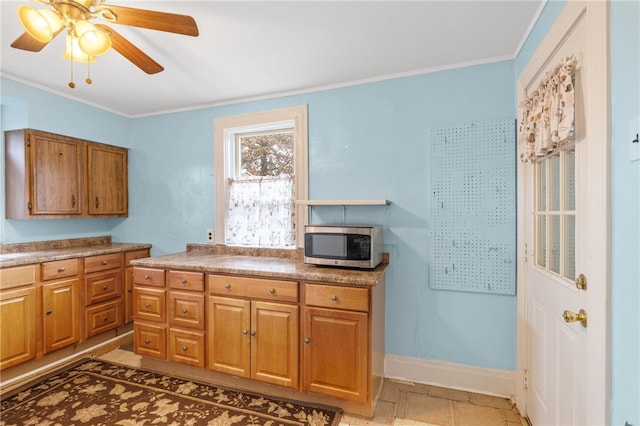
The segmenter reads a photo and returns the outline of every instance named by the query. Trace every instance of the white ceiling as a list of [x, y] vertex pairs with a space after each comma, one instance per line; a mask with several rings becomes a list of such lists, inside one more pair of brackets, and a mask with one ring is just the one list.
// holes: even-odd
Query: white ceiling
[[148, 76], [112, 49], [90, 66], [92, 85], [85, 84], [87, 64], [74, 64], [75, 89], [68, 88], [72, 64], [61, 57], [65, 39], [61, 34], [37, 54], [9, 47], [23, 31], [17, 19], [16, 10], [21, 3], [43, 8], [36, 2], [2, 0], [0, 12], [1, 26], [1, 76], [39, 87], [129, 117], [137, 117], [159, 113], [379, 80], [462, 66], [515, 58], [546, 0], [474, 1], [139, 1], [106, 0], [110, 4], [191, 15], [196, 19], [200, 33], [197, 38], [143, 29], [109, 24], [164, 67], [164, 72]]

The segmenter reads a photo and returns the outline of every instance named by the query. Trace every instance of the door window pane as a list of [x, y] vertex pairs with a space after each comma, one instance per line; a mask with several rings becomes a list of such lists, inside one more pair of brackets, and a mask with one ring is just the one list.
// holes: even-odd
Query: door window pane
[[546, 236], [546, 215], [540, 215], [537, 219], [537, 229], [536, 233], [538, 237], [537, 241], [536, 260], [537, 264], [542, 267], [546, 267], [546, 253], [547, 249]]
[[565, 195], [565, 210], [575, 210], [575, 149], [571, 149], [566, 152], [565, 161], [565, 176], [566, 174], [564, 191]]
[[564, 220], [564, 244], [565, 248], [564, 269], [564, 277], [570, 280], [574, 279], [576, 275], [575, 268], [575, 216], [571, 215], [567, 215]]
[[550, 218], [550, 248], [549, 269], [554, 272], [560, 273], [561, 244], [560, 231], [560, 217], [557, 215], [551, 215]]
[[561, 179], [560, 172], [560, 159], [559, 155], [555, 155], [549, 158], [549, 192], [550, 200], [549, 211], [556, 211], [560, 210], [560, 183]]
[[547, 188], [546, 187], [546, 160], [542, 160], [536, 164], [537, 176], [537, 190], [536, 205], [538, 211], [545, 211], [546, 209]]

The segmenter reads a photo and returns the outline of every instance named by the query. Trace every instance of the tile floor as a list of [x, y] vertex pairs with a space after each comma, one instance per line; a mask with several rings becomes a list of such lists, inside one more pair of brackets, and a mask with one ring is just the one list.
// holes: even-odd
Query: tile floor
[[[414, 383], [385, 379], [381, 396], [377, 405], [374, 418], [370, 419], [347, 415], [343, 416], [340, 426], [388, 425], [395, 426], [528, 426], [526, 419], [522, 418], [517, 410], [508, 399]], [[127, 350], [116, 349], [101, 356], [105, 360], [134, 367], [140, 367], [139, 356]]]

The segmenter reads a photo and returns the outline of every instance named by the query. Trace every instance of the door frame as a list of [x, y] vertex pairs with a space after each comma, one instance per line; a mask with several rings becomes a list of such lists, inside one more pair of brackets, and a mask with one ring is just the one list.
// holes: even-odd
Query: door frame
[[[579, 1], [569, 0], [517, 80], [517, 90], [518, 102], [525, 97], [527, 84], [553, 65], [546, 62], [580, 18], [585, 19], [588, 33], [587, 44], [583, 64], [583, 81], [587, 99], [585, 103], [585, 121], [588, 147], [586, 151], [588, 172], [584, 181], [588, 189], [589, 204], [594, 207], [585, 214], [589, 235], [579, 236], [580, 246], [589, 248], [587, 255], [581, 258], [589, 260], [587, 300], [590, 334], [587, 344], [587, 367], [589, 371], [587, 386], [587, 419], [594, 424], [608, 424], [610, 420], [611, 335], [609, 330], [610, 322], [610, 242], [610, 129], [609, 38], [609, 1]], [[526, 395], [526, 373], [529, 361], [527, 357], [528, 326], [526, 269], [528, 262], [533, 262], [533, 247], [527, 250], [524, 223], [526, 218], [523, 168], [532, 166], [518, 161], [517, 170], [517, 341], [516, 404], [522, 415], [527, 416]]]

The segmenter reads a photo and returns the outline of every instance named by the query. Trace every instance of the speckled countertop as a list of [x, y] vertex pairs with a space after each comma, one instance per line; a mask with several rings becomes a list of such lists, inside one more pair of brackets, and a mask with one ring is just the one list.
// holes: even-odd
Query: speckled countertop
[[44, 241], [29, 243], [6, 244], [0, 245], [0, 269], [66, 259], [98, 255], [128, 251], [146, 249], [150, 248], [151, 244], [135, 243], [126, 243], [112, 242], [110, 236], [104, 236], [100, 237], [93, 237], [74, 239]]
[[208, 244], [188, 244], [186, 252], [134, 260], [131, 265], [142, 267], [199, 271], [208, 273], [235, 274], [267, 278], [295, 280], [300, 281], [330, 283], [359, 286], [369, 286], [376, 285], [383, 276], [388, 264], [388, 259], [386, 255], [384, 262], [372, 270], [347, 269], [328, 267], [320, 267], [303, 263], [301, 251], [297, 250], [242, 249]]

